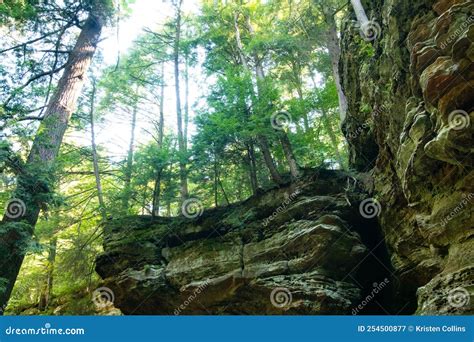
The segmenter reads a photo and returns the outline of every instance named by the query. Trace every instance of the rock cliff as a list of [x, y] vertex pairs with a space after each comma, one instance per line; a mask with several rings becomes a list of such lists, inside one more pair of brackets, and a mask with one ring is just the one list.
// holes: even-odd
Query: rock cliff
[[[312, 172], [298, 181], [251, 198], [245, 202], [228, 207], [206, 211], [196, 218], [177, 217], [173, 218], [132, 217], [122, 220], [111, 221], [106, 227], [105, 253], [97, 259], [97, 271], [105, 280], [105, 285], [114, 291], [116, 305], [126, 314], [349, 314], [354, 310], [364, 313], [381, 313], [390, 310], [391, 283], [390, 268], [384, 245], [375, 219], [362, 216], [359, 211], [359, 204], [364, 197], [358, 188], [358, 182], [341, 171], [320, 170]], [[374, 290], [381, 293], [377, 299], [366, 303], [363, 299]]]
[[104, 253], [97, 259], [97, 271], [114, 294], [115, 305], [127, 314], [474, 314], [474, 215], [472, 209], [474, 198], [473, 146], [474, 130], [474, 2], [458, 0], [396, 0], [374, 1], [362, 1], [373, 26], [370, 35], [361, 35], [354, 18], [349, 17], [344, 20], [340, 69], [349, 108], [343, 128], [350, 150], [351, 176], [341, 171], [315, 170], [296, 182], [269, 191], [232, 206], [205, 211], [201, 216], [169, 218], [134, 217], [110, 221], [105, 227]]
[[352, 21], [347, 20], [343, 31], [341, 71], [344, 87], [349, 103], [349, 112], [343, 128], [350, 147], [350, 163], [360, 172], [368, 172], [374, 183], [367, 189], [381, 204], [380, 225], [388, 247], [398, 284], [395, 290], [396, 306], [421, 314], [473, 313], [474, 270], [474, 216], [472, 208], [474, 201], [473, 145], [474, 139], [474, 7], [473, 1], [451, 0], [428, 1], [424, 0], [403, 1], [391, 0], [387, 1], [365, 1], [364, 5], [372, 21], [372, 36], [363, 39]]

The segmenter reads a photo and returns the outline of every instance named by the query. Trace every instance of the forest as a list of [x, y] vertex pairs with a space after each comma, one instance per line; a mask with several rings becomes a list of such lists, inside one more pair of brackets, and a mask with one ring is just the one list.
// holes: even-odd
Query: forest
[[[453, 1], [398, 1], [392, 14], [385, 2], [353, 0], [168, 0], [4, 0], [0, 2], [0, 205], [3, 217], [0, 226], [0, 312], [9, 315], [100, 315], [180, 313], [221, 313], [228, 305], [233, 314], [281, 313], [269, 290], [282, 288], [296, 314], [351, 313], [373, 288], [388, 286], [377, 303], [368, 304], [365, 313], [452, 312], [452, 300], [433, 308], [419, 304], [435, 290], [416, 290], [424, 286], [444, 286], [446, 297], [464, 300], [463, 313], [472, 313], [472, 240], [472, 147], [472, 143], [473, 87], [472, 2], [456, 6]], [[310, 277], [297, 267], [281, 273], [270, 261], [261, 267], [275, 272], [245, 274], [249, 263], [274, 249], [293, 261], [318, 249], [327, 233], [317, 229], [333, 225], [349, 232], [325, 238], [353, 246], [347, 254], [345, 245], [327, 246], [335, 266], [319, 265], [320, 275]], [[241, 307], [249, 300], [242, 292], [200, 309], [178, 303], [201, 293], [234, 293], [216, 277], [228, 277], [234, 239], [242, 241], [242, 288], [264, 288], [265, 305], [250, 291], [252, 311]], [[418, 22], [448, 14], [454, 18], [436, 37], [437, 47], [421, 51], [420, 42], [429, 39], [411, 22], [419, 9]], [[172, 304], [151, 294], [154, 272], [166, 274], [170, 298], [186, 286], [181, 298]], [[431, 279], [449, 269], [467, 272], [460, 285], [440, 285]], [[322, 296], [310, 286], [319, 276], [336, 280], [338, 286]], [[280, 284], [274, 274], [305, 274], [297, 281], [309, 284], [312, 294], [294, 288], [296, 280]], [[454, 232], [415, 230], [417, 224], [446, 222], [460, 228]], [[318, 225], [301, 241], [291, 243], [293, 234], [303, 234], [303, 219]], [[155, 235], [166, 225], [166, 243], [150, 242], [142, 225]], [[298, 296], [319, 302], [317, 308], [299, 305]], [[139, 310], [126, 301], [151, 297]], [[247, 244], [261, 249], [259, 256], [246, 257]], [[363, 214], [361, 207], [368, 200], [376, 214]], [[332, 293], [340, 293], [350, 304], [336, 303]], [[289, 232], [280, 242], [273, 234], [289, 227]], [[358, 290], [352, 294], [342, 283], [349, 281]], [[463, 84], [451, 77], [451, 71], [462, 74]], [[159, 261], [150, 261], [148, 253], [160, 253]], [[135, 265], [122, 266], [139, 254]], [[404, 220], [406, 228], [391, 226]], [[348, 266], [344, 276], [331, 268], [345, 270]], [[260, 284], [270, 278], [273, 286]]]

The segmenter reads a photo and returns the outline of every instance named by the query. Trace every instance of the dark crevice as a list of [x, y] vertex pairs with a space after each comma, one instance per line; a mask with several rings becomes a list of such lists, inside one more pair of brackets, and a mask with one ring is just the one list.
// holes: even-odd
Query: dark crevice
[[361, 303], [357, 303], [352, 309], [352, 314], [369, 315], [378, 315], [395, 314], [394, 295], [394, 280], [392, 275], [393, 271], [387, 247], [379, 225], [377, 219], [367, 219], [360, 216], [352, 220], [351, 228], [359, 234], [363, 243], [368, 249], [369, 253], [359, 266], [354, 272], [353, 276], [356, 281], [361, 287]]

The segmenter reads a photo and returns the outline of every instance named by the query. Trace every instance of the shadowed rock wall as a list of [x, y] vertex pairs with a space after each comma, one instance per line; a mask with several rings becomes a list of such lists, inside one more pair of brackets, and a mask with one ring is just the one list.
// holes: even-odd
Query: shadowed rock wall
[[368, 15], [373, 21], [373, 35], [363, 38], [353, 21], [346, 19], [342, 39], [342, 59], [340, 65], [344, 87], [349, 103], [349, 112], [343, 129], [350, 146], [350, 161], [353, 168], [368, 173], [373, 181], [367, 188], [381, 203], [380, 224], [388, 246], [397, 281], [395, 302], [399, 310], [421, 314], [462, 314], [473, 313], [474, 269], [474, 216], [472, 208], [474, 201], [473, 145], [474, 133], [474, 1], [446, 0], [437, 1], [417, 0], [411, 1], [391, 0], [387, 1], [363, 1]]

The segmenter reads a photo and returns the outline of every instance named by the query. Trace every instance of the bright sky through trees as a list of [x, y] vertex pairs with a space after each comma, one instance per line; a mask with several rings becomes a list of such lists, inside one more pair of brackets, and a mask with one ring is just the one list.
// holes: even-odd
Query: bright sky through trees
[[[7, 229], [0, 229], [0, 248], [11, 266], [0, 273], [6, 285], [0, 288], [0, 306], [12, 296], [17, 306], [30, 300], [20, 285], [12, 294], [14, 282], [24, 285], [34, 281], [42, 303], [47, 303], [51, 295], [73, 294], [77, 291], [70, 284], [85, 289], [98, 280], [92, 267], [101, 245], [103, 221], [136, 215], [171, 217], [183, 215], [190, 202], [204, 208], [218, 207], [242, 201], [265, 190], [301, 178], [311, 167], [346, 168], [348, 155], [339, 129], [340, 121], [337, 60], [338, 41], [336, 17], [331, 23], [314, 0], [274, 0], [270, 1], [184, 0], [164, 1], [138, 0], [96, 0], [90, 1], [58, 0], [33, 4], [13, 1], [0, 7], [0, 56], [0, 127], [6, 134], [0, 145], [0, 168], [6, 171], [0, 176], [0, 206], [11, 208], [10, 203], [18, 203], [26, 209], [23, 216], [3, 216], [2, 223]], [[51, 271], [44, 280], [42, 268], [57, 263], [57, 274]], [[9, 235], [10, 229], [21, 232], [16, 239], [2, 239], [2, 231]], [[41, 266], [32, 265], [34, 256], [41, 254]], [[335, 10], [342, 7], [341, 0], [328, 3]], [[78, 273], [84, 277], [70, 282]], [[73, 267], [82, 265], [86, 267], [77, 271]]]
[[[173, 9], [169, 1], [165, 0], [136, 0], [131, 6], [132, 11], [130, 16], [121, 20], [119, 27], [107, 28], [105, 32], [104, 39], [100, 45], [104, 60], [108, 66], [117, 64], [118, 52], [121, 56], [132, 46], [134, 42], [144, 31], [144, 29], [155, 29], [162, 26], [166, 20], [169, 20], [173, 15]], [[128, 121], [120, 121], [115, 118], [112, 120], [108, 120], [99, 126], [98, 135], [98, 143], [105, 145], [114, 157], [123, 159], [125, 148], [130, 138], [129, 125]], [[175, 128], [176, 124], [174, 119], [175, 115], [175, 96], [173, 91], [172, 64], [166, 66], [167, 81], [168, 86], [165, 92], [165, 120], [169, 128]], [[196, 69], [191, 70], [190, 81], [190, 93], [191, 105], [200, 97], [207, 88], [197, 86], [195, 79], [202, 76]], [[137, 131], [139, 132], [137, 137], [138, 143], [147, 143], [151, 138], [147, 133], [150, 123], [146, 119], [147, 113], [142, 113], [145, 118], [141, 121]], [[195, 0], [188, 0], [183, 3], [183, 9], [185, 13], [195, 13], [198, 9], [199, 2]], [[158, 111], [157, 107], [150, 107], [148, 111]], [[194, 130], [194, 126], [191, 121], [190, 132], [192, 134]], [[89, 143], [86, 136], [85, 144]]]

